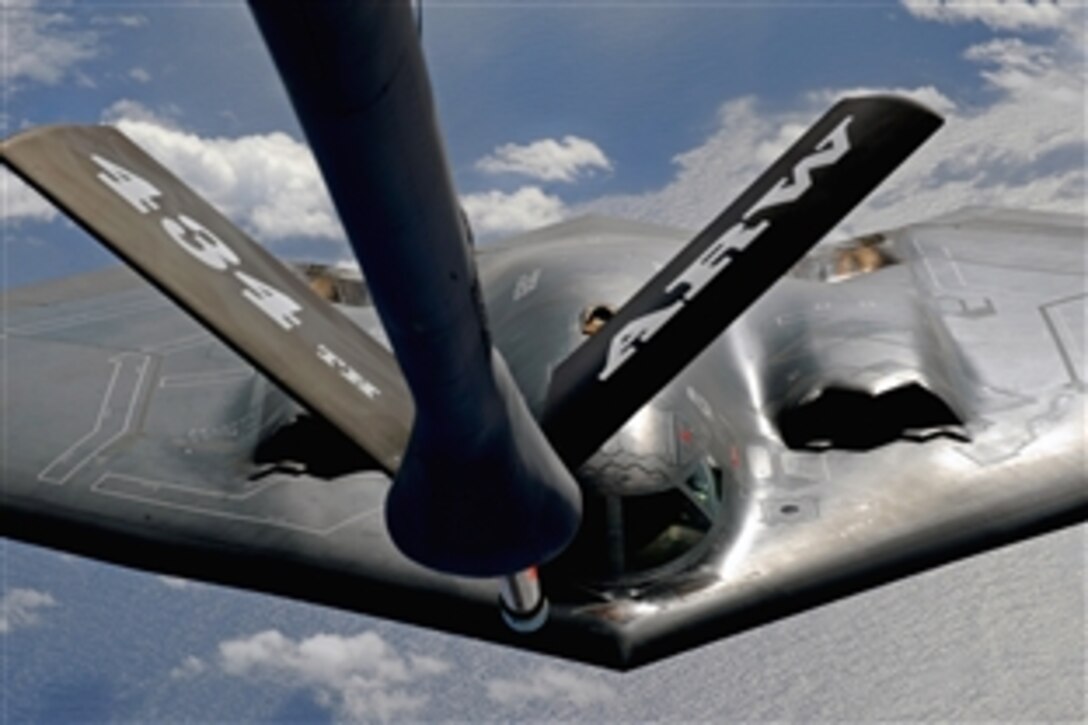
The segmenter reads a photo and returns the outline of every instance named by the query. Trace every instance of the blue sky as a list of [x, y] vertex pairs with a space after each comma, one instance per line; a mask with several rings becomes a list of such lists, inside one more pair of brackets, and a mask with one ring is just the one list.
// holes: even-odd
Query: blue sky
[[[479, 237], [485, 241], [590, 211], [696, 228], [708, 220], [840, 94], [860, 89], [904, 91], [946, 113], [949, 124], [934, 141], [843, 226], [839, 235], [915, 220], [971, 203], [1080, 212], [1084, 195], [1083, 12], [1056, 5], [935, 5], [906, 0], [899, 2], [775, 3], [538, 3], [449, 2], [426, 5], [424, 38], [455, 178]], [[341, 257], [347, 254], [340, 230], [255, 27], [242, 3], [52, 3], [39, 7], [29, 0], [6, 0], [11, 41], [2, 119], [9, 130], [50, 122], [116, 123], [264, 243], [289, 257]], [[69, 271], [87, 257], [42, 249], [65, 228], [44, 210], [16, 188], [8, 194], [9, 260], [4, 272], [9, 283]], [[271, 139], [289, 163], [270, 168], [262, 144]], [[505, 161], [533, 156], [536, 166], [486, 165], [506, 148]], [[567, 179], [546, 178], [554, 163], [568, 163]], [[588, 161], [571, 142], [599, 154]], [[33, 254], [15, 241], [37, 240]]]
[[[424, 40], [457, 185], [483, 242], [588, 211], [695, 228], [710, 218], [843, 91], [898, 89], [946, 114], [947, 127], [833, 234], [851, 234], [977, 204], [1085, 212], [1085, 10], [1070, 4], [887, 2], [426, 3]], [[1084, 696], [1061, 675], [1083, 669], [1084, 643], [1059, 637], [1083, 611], [1083, 593], [1068, 588], [1069, 568], [1084, 572], [1083, 527], [849, 600], [625, 677], [278, 599], [167, 580], [5, 542], [0, 624], [5, 667], [3, 708], [14, 719], [71, 719], [72, 710], [115, 720], [393, 717], [442, 718], [788, 719], [1061, 717]], [[245, 5], [233, 2], [58, 2], [3, 0], [4, 134], [47, 122], [115, 123], [276, 252], [295, 258], [342, 259], [348, 250]], [[5, 175], [0, 288], [112, 263], [87, 237]]]

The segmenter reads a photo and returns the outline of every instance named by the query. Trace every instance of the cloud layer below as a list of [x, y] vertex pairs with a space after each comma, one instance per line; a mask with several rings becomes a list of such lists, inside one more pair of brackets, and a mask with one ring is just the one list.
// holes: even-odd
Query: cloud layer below
[[39, 623], [42, 610], [56, 606], [56, 602], [50, 594], [33, 589], [23, 588], [17, 588], [9, 591], [0, 598], [0, 634], [7, 634], [16, 630], [33, 626]]
[[582, 707], [609, 701], [615, 697], [614, 689], [594, 678], [588, 678], [578, 672], [553, 666], [544, 666], [527, 676], [519, 678], [495, 678], [487, 684], [488, 697], [493, 701], [505, 705], [531, 705], [538, 702], [550, 707], [560, 704], [569, 704]]
[[[406, 716], [422, 707], [428, 698], [410, 687], [420, 680], [442, 674], [449, 670], [449, 664], [435, 658], [419, 655], [402, 656], [396, 652], [377, 634], [370, 632], [348, 637], [324, 633], [296, 641], [275, 630], [268, 630], [249, 637], [222, 642], [219, 647], [219, 665], [226, 674], [256, 681], [308, 688], [318, 704], [331, 710], [339, 717], [350, 720], [387, 720]], [[178, 671], [187, 674], [197, 668], [183, 664]]]

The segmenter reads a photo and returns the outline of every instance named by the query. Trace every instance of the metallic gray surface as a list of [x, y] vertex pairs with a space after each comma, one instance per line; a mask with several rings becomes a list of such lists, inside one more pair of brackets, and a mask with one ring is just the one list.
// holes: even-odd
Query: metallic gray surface
[[[689, 472], [689, 462], [709, 455], [722, 466], [725, 506], [706, 540], [671, 566], [627, 581], [563, 580], [558, 569], [542, 572], [551, 607], [550, 621], [536, 634], [512, 634], [498, 616], [498, 583], [437, 575], [407, 561], [390, 543], [380, 512], [389, 483], [381, 474], [360, 472], [322, 478], [297, 465], [254, 464], [253, 450], [299, 412], [280, 392], [135, 278], [117, 272], [3, 295], [7, 321], [0, 347], [8, 372], [4, 409], [20, 411], [1, 464], [6, 534], [124, 563], [271, 591], [616, 667], [630, 667], [956, 557], [1086, 517], [1088, 513], [1085, 422], [1085, 220], [1066, 216], [972, 210], [884, 233], [887, 263], [867, 273], [842, 274], [849, 252], [820, 246], [671, 384], [578, 474], [585, 487], [633, 497]], [[579, 314], [587, 304], [619, 304], [689, 236], [686, 232], [587, 218], [559, 225], [478, 253], [478, 261], [495, 339], [531, 406], [541, 403], [550, 368], [580, 342]], [[942, 434], [922, 442], [896, 441], [864, 451], [787, 449], [774, 425], [779, 412], [830, 386], [851, 386], [874, 393], [911, 381], [922, 382], [955, 409], [969, 440]], [[373, 325], [373, 315], [362, 308], [348, 311], [362, 325]], [[677, 419], [692, 433], [679, 441]]]

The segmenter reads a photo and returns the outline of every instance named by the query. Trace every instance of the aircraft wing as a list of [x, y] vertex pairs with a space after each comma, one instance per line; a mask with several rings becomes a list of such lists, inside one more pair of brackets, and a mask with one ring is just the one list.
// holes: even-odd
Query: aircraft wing
[[[466, 609], [464, 597], [477, 598], [477, 616], [496, 614], [486, 588], [434, 575], [400, 557], [384, 532], [382, 508], [390, 484], [379, 463], [302, 406], [130, 270], [115, 268], [0, 293], [0, 366], [4, 371], [0, 475], [2, 506], [0, 529], [6, 536], [133, 566], [321, 601], [331, 593], [349, 608], [393, 616], [402, 608], [409, 619], [417, 619], [422, 608], [441, 608], [454, 616]], [[434, 590], [445, 591], [445, 597], [430, 598]]]
[[[737, 435], [729, 472], [744, 495], [729, 527], [713, 530], [697, 562], [641, 586], [592, 590], [565, 588], [544, 569], [552, 616], [535, 634], [512, 633], [499, 616], [497, 581], [438, 574], [410, 562], [391, 543], [380, 511], [390, 482], [345, 446], [335, 454], [305, 444], [331, 435], [298, 404], [129, 271], [113, 270], [3, 293], [0, 367], [6, 371], [0, 475], [3, 535], [142, 568], [261, 590], [618, 668], [632, 667], [933, 565], [1088, 516], [1085, 464], [1085, 233], [1082, 219], [971, 213], [899, 229], [844, 248], [819, 248], [705, 353], [721, 358], [722, 384], [752, 404], [729, 411]], [[809, 412], [811, 438], [837, 441], [834, 417], [819, 416], [819, 395], [850, 382], [875, 395], [913, 381], [922, 382], [955, 409], [954, 430], [862, 448], [788, 448], [774, 432], [784, 406]], [[861, 248], [878, 248], [882, 264], [865, 264]], [[590, 236], [605, 239], [610, 224], [601, 221]]]

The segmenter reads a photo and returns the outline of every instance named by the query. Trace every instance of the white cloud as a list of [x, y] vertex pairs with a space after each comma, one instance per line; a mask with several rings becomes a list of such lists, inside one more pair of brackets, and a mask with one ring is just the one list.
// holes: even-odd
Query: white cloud
[[3, 24], [4, 61], [0, 66], [0, 76], [8, 91], [19, 89], [21, 83], [57, 84], [71, 74], [80, 62], [93, 58], [98, 54], [98, 39], [95, 33], [71, 29], [71, 18], [63, 13], [46, 11], [37, 0], [0, 0], [0, 18]]
[[178, 577], [164, 575], [156, 576], [162, 584], [169, 588], [177, 590], [186, 589], [191, 587], [195, 584], [190, 580]]
[[174, 131], [181, 131], [181, 127], [169, 117], [179, 113], [177, 108], [173, 107], [164, 112], [157, 112], [152, 110], [138, 101], [127, 99], [122, 99], [115, 102], [103, 111], [101, 115], [101, 122], [116, 125], [124, 121], [133, 122], [143, 122], [149, 125], [156, 125]]
[[614, 690], [604, 683], [572, 670], [567, 670], [552, 666], [544, 666], [526, 678], [494, 679], [487, 684], [488, 695], [493, 701], [507, 705], [520, 704], [534, 700], [541, 700], [547, 703], [565, 702], [580, 706], [584, 706], [607, 701], [616, 696]]
[[128, 75], [129, 77], [139, 83], [147, 83], [151, 81], [152, 77], [149, 71], [141, 67], [135, 67], [129, 70]]
[[1, 167], [0, 172], [0, 219], [17, 222], [28, 221], [49, 222], [58, 216], [57, 210], [36, 191], [26, 184], [6, 167]]
[[180, 664], [172, 669], [169, 675], [171, 679], [180, 680], [192, 679], [206, 672], [207, 666], [203, 660], [195, 656], [189, 655]]
[[303, 237], [343, 241], [344, 236], [315, 161], [307, 146], [282, 133], [257, 134], [233, 138], [222, 137], [210, 138], [187, 132], [135, 102], [126, 100], [114, 104], [103, 116], [208, 200], [228, 217], [264, 242], [272, 242], [294, 237]]
[[725, 103], [718, 113], [718, 129], [700, 146], [677, 155], [673, 160], [677, 170], [675, 178], [662, 189], [643, 194], [604, 197], [574, 210], [574, 213], [589, 211], [622, 217], [692, 228], [700, 226], [709, 221], [751, 181], [763, 170], [781, 146], [788, 145], [811, 119], [800, 113], [778, 114], [772, 118], [760, 112], [754, 98], [746, 97]]
[[227, 674], [257, 681], [311, 689], [317, 703], [334, 711], [337, 716], [352, 720], [377, 718], [384, 721], [416, 711], [426, 702], [426, 696], [410, 691], [410, 686], [421, 679], [438, 675], [449, 670], [449, 664], [431, 657], [415, 655], [404, 657], [397, 653], [378, 635], [370, 632], [350, 637], [321, 634], [296, 642], [273, 629], [249, 637], [224, 642], [219, 645], [219, 665]]
[[601, 149], [594, 142], [568, 134], [562, 140], [542, 139], [523, 145], [510, 143], [498, 147], [489, 155], [476, 162], [476, 168], [487, 173], [510, 173], [523, 175], [543, 181], [573, 182], [581, 177], [596, 171], [611, 171], [612, 164]]
[[32, 626], [40, 622], [40, 609], [56, 606], [56, 602], [50, 594], [31, 589], [18, 588], [8, 591], [0, 600], [0, 634], [6, 634], [18, 629]]
[[461, 203], [475, 232], [480, 235], [512, 233], [525, 231], [561, 221], [567, 216], [566, 207], [559, 197], [547, 194], [537, 186], [528, 186], [511, 193], [492, 191], [461, 196]]
[[1063, 28], [1070, 20], [1070, 15], [1075, 8], [1075, 3], [1058, 0], [901, 0], [905, 8], [916, 17], [947, 23], [980, 22], [992, 28], [1002, 30], [1034, 30]]
[[1053, 47], [1027, 43], [1017, 38], [1001, 38], [969, 47], [964, 55], [967, 59], [987, 67], [980, 74], [991, 86], [1012, 96], [1030, 100], [1040, 94], [1044, 97], [1056, 93], [1063, 95], [1067, 101], [1083, 101], [1085, 89], [1083, 75], [1084, 49], [1080, 50], [1080, 68], [1075, 63], [1074, 53], [1057, 53]]
[[118, 26], [126, 28], [138, 28], [147, 25], [149, 21], [146, 16], [139, 14], [121, 14], [117, 15], [99, 15], [91, 18], [91, 24], [97, 26]]
[[[118, 128], [231, 219], [264, 243], [298, 237], [344, 241], [344, 235], [316, 164], [307, 146], [282, 133], [210, 138], [183, 130], [176, 122], [132, 100], [119, 100], [103, 113], [102, 120]], [[517, 233], [560, 221], [568, 215], [563, 200], [534, 186], [525, 186], [512, 193], [493, 191], [462, 196], [461, 202], [478, 235]], [[17, 180], [6, 176], [3, 214], [8, 218], [48, 221], [56, 216], [56, 210]]]
[[769, 114], [751, 97], [730, 101], [721, 108], [717, 130], [700, 146], [676, 156], [677, 175], [665, 188], [645, 194], [607, 197], [575, 209], [571, 213], [593, 211], [695, 228], [703, 226], [733, 199], [837, 97], [862, 91], [896, 93], [914, 98], [945, 114], [946, 124], [841, 225], [831, 238], [917, 221], [966, 206], [980, 205], [1084, 213], [1088, 176], [1085, 163], [1088, 146], [1085, 125], [1085, 36], [1083, 26], [1075, 25], [1055, 36], [1048, 45], [1026, 43], [1018, 39], [997, 39], [968, 48], [963, 57], [978, 66], [979, 79], [988, 92], [986, 102], [974, 105], [956, 101], [932, 85], [914, 89], [830, 89], [808, 94], [791, 110]]

